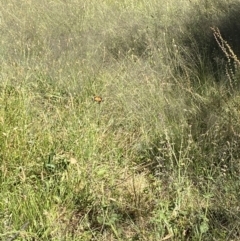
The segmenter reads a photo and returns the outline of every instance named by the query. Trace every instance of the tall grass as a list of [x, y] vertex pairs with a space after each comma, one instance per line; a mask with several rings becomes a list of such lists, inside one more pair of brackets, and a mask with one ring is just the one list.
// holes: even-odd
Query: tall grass
[[[238, 82], [239, 74], [238, 25], [238, 3], [227, 1], [151, 1], [83, 1], [79, 0], [63, 1], [10, 1], [0, 3], [2, 11], [0, 16], [1, 32], [0, 117], [0, 177], [1, 183], [0, 200], [0, 239], [5, 240], [224, 240], [239, 240], [239, 171], [239, 95]], [[100, 104], [92, 100], [95, 95], [99, 95], [104, 99]]]

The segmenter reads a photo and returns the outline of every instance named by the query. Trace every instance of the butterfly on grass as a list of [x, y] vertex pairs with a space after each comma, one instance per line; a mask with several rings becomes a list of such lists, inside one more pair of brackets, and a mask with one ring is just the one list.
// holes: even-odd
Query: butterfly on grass
[[102, 101], [103, 103], [103, 98], [100, 96], [94, 96], [93, 99], [93, 101], [97, 102], [99, 105]]

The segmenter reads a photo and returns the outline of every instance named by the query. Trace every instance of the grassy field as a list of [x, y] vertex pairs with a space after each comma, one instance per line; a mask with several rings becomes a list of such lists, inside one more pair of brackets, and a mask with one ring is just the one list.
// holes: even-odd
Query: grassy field
[[[166, 1], [128, 0], [116, 1], [110, 0], [94, 1], [73, 0], [65, 1], [9, 0], [0, 2], [1, 66], [0, 89], [0, 240], [6, 241], [19, 240], [74, 240], [122, 240], [127, 241], [144, 240], [148, 241], [173, 240], [223, 240], [240, 241], [240, 72], [240, 29], [239, 2], [224, 0], [172, 0]], [[101, 104], [93, 100], [95, 95], [103, 97]]]

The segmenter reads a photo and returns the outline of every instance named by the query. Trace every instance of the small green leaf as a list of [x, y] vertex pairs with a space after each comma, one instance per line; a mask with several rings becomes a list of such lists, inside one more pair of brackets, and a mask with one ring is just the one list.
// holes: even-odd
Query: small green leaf
[[106, 174], [107, 170], [104, 168], [102, 168], [97, 171], [97, 175], [98, 177], [102, 177]]
[[205, 221], [203, 221], [200, 226], [200, 231], [203, 235], [205, 233], [209, 230], [209, 226], [207, 222]]

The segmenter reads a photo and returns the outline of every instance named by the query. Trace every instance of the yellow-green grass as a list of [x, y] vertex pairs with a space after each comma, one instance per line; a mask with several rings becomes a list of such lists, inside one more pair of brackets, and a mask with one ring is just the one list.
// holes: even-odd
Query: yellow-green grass
[[[215, 2], [203, 1], [145, 1], [84, 1], [80, 0], [62, 1], [10, 0], [0, 4], [2, 11], [0, 16], [1, 36], [0, 115], [0, 240], [35, 240], [239, 240], [239, 119], [238, 67], [228, 64], [227, 69], [234, 72], [231, 76], [225, 74], [224, 65], [210, 66], [213, 57], [206, 46], [213, 45], [210, 27], [223, 26], [228, 15], [224, 9], [227, 5], [231, 13], [232, 5], [227, 1]], [[96, 94], [104, 99], [100, 104], [92, 100]], [[216, 56], [224, 62], [224, 58], [216, 52]], [[201, 23], [205, 25], [198, 29]], [[209, 29], [203, 32], [209, 24]]]

